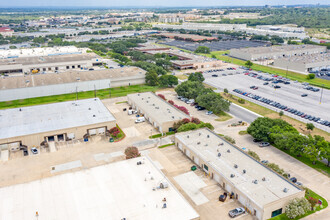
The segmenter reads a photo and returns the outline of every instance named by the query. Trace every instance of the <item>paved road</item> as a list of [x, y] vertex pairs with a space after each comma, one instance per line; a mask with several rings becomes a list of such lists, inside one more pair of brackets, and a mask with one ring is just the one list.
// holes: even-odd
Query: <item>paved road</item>
[[241, 120], [245, 121], [249, 123], [252, 123], [255, 119], [262, 116], [255, 113], [251, 111], [233, 103], [230, 106], [230, 111], [228, 112], [238, 118], [243, 119]]

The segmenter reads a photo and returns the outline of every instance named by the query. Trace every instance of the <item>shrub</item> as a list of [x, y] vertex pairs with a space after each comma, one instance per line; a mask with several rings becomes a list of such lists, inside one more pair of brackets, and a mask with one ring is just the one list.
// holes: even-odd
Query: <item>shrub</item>
[[296, 198], [296, 199], [291, 200], [287, 206], [286, 205], [285, 212], [288, 218], [292, 219], [305, 214], [306, 212], [311, 210], [311, 205], [307, 200], [306, 198], [299, 198], [301, 199]]
[[248, 150], [248, 155], [252, 156], [252, 157], [258, 161], [260, 161], [260, 158], [257, 153], [253, 152], [255, 151]]
[[125, 150], [126, 159], [137, 158], [135, 157], [140, 157], [141, 155], [139, 152], [137, 147], [127, 147]]
[[277, 164], [273, 163], [268, 163], [267, 166], [276, 172], [282, 175], [284, 174], [284, 170], [280, 168]]
[[198, 124], [198, 128], [202, 128], [206, 127], [210, 129], [210, 130], [214, 130], [214, 128], [212, 124], [208, 123], [200, 122], [202, 123]]
[[184, 118], [183, 120], [182, 118], [182, 123], [185, 124], [190, 123], [190, 119], [188, 118]]
[[228, 89], [226, 87], [224, 90], [225, 93], [228, 93]]
[[165, 96], [162, 94], [158, 94], [158, 96], [164, 100], [166, 100]]
[[311, 207], [313, 210], [315, 206], [318, 202], [318, 199], [311, 197], [310, 198], [309, 196], [308, 201], [311, 205]]
[[198, 118], [192, 117], [191, 122], [196, 124], [200, 124], [201, 122]]
[[178, 132], [181, 132], [193, 130], [197, 129], [199, 127], [195, 124], [190, 122], [190, 123], [185, 124], [181, 125], [178, 129]]
[[233, 144], [237, 143], [236, 142], [235, 139], [232, 138], [228, 136], [224, 136], [225, 139], [229, 142]]
[[186, 114], [189, 115], [189, 113], [188, 109], [183, 106], [174, 105], [176, 108], [182, 111]]
[[244, 104], [245, 104], [245, 100], [241, 98], [239, 98], [238, 101], [239, 103]]
[[170, 100], [167, 102], [172, 105], [174, 105], [174, 101]]
[[110, 134], [113, 134], [115, 132], [120, 132], [118, 127], [114, 127], [109, 130]]
[[311, 73], [312, 74], [308, 74], [306, 78], [309, 79], [314, 79], [315, 78], [315, 74]]

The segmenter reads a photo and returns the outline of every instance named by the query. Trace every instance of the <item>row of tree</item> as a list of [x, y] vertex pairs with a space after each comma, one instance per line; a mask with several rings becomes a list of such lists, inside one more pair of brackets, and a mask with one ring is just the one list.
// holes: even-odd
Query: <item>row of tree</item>
[[229, 111], [230, 102], [224, 99], [223, 97], [216, 93], [210, 88], [205, 88], [205, 87], [202, 82], [204, 81], [204, 77], [203, 77], [202, 73], [198, 72], [197, 73], [193, 73], [189, 76], [188, 81], [182, 83], [175, 88], [175, 90], [179, 96], [183, 96], [183, 97], [191, 99], [195, 99], [195, 102], [197, 102], [199, 106], [203, 106], [204, 107], [208, 110], [213, 112], [213, 113], [217, 114], [223, 111]]
[[308, 136], [302, 135], [290, 124], [285, 121], [281, 119], [272, 119], [265, 117], [261, 117], [252, 122], [246, 131], [255, 138], [259, 140], [266, 141], [272, 143], [277, 147], [281, 149], [286, 150], [300, 157], [303, 156], [311, 160], [315, 164], [317, 160], [328, 159], [328, 165], [329, 167], [330, 155], [330, 143], [322, 137], [318, 135], [313, 136], [309, 135]]

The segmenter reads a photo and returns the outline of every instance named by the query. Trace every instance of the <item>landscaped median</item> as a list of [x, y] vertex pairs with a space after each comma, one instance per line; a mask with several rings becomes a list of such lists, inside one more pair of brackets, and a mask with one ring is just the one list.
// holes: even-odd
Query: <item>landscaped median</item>
[[[287, 213], [282, 213], [282, 214], [272, 218], [269, 220], [292, 220], [292, 219], [296, 220], [301, 219], [316, 212], [326, 208], [328, 207], [328, 202], [322, 197], [311, 190], [307, 188], [304, 190], [306, 190], [305, 197], [310, 204], [312, 209], [305, 211], [305, 213], [301, 215], [299, 215], [293, 218], [289, 218]], [[291, 206], [287, 206], [287, 208], [290, 208], [290, 212], [289, 216], [292, 213], [299, 213], [299, 209], [301, 210], [301, 208], [298, 208], [300, 206], [293, 203], [289, 205]]]
[[59, 95], [40, 97], [17, 100], [10, 101], [0, 102], [0, 109], [15, 108], [34, 105], [47, 104], [51, 103], [68, 101], [72, 100], [81, 99], [94, 98], [95, 96], [101, 99], [118, 97], [125, 96], [131, 93], [146, 92], [150, 91], [155, 92], [160, 88], [158, 87], [143, 85], [132, 85], [132, 86], [112, 88], [110, 90], [108, 89], [97, 90], [96, 92], [92, 91], [74, 93]]

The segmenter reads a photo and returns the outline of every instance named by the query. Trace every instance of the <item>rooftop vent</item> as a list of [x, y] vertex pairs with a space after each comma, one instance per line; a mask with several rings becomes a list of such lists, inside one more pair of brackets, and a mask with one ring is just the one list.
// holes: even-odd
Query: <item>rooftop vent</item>
[[146, 103], [149, 103], [149, 101], [146, 101]]
[[253, 182], [254, 184], [258, 184], [258, 180], [254, 180]]
[[201, 133], [199, 133], [199, 136], [201, 136]]
[[263, 176], [262, 181], [266, 181], [266, 178], [264, 177]]
[[96, 115], [93, 115], [93, 117], [96, 117]]
[[283, 192], [287, 193], [289, 191], [287, 190], [289, 189], [285, 188], [284, 187]]
[[211, 136], [207, 135], [207, 139], [208, 138]]
[[230, 149], [229, 150], [228, 148], [227, 153], [230, 153]]
[[247, 173], [246, 172], [245, 168], [243, 171], [243, 174]]
[[173, 119], [176, 117], [172, 116]]
[[221, 157], [221, 153], [218, 153], [218, 157]]
[[155, 106], [155, 104], [152, 105]]
[[206, 144], [203, 146], [208, 146], [208, 144]]
[[140, 94], [138, 94], [136, 95], [140, 96]]
[[88, 110], [91, 110], [91, 108], [88, 108]]
[[141, 99], [144, 100], [144, 98]]
[[19, 107], [19, 111], [22, 111], [21, 107], [20, 109]]
[[236, 164], [235, 163], [234, 168], [238, 168], [238, 165]]
[[202, 142], [197, 142], [197, 146], [198, 145]]
[[233, 178], [236, 176], [233, 174], [231, 174], [230, 177]]
[[189, 138], [189, 135], [187, 135], [187, 138]]

